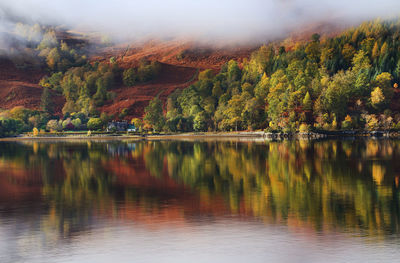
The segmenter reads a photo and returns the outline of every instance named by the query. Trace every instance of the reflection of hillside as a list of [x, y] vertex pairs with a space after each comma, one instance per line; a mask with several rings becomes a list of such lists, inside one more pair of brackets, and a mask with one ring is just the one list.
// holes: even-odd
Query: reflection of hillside
[[121, 189], [125, 188], [125, 194], [124, 198], [126, 205], [119, 206], [117, 211], [118, 217], [129, 218], [140, 222], [142, 218], [147, 221], [164, 223], [168, 221], [177, 222], [184, 222], [186, 217], [190, 217], [201, 214], [210, 215], [227, 214], [230, 208], [225, 204], [221, 198], [215, 198], [212, 203], [211, 200], [207, 200], [200, 194], [168, 175], [167, 160], [160, 154], [161, 170], [156, 175], [152, 174], [151, 170], [146, 165], [146, 153], [150, 153], [147, 145], [142, 148], [143, 154], [135, 156], [134, 152], [127, 160], [111, 159], [104, 163], [105, 170], [109, 172], [115, 177], [114, 186]]
[[39, 167], [35, 166], [31, 167], [27, 164], [25, 159], [20, 158], [16, 158], [18, 154], [9, 160], [2, 158], [10, 148], [9, 143], [1, 146], [0, 153], [0, 204], [3, 206], [13, 206], [13, 203], [18, 201], [31, 200], [32, 198], [39, 199], [41, 191], [42, 183], [41, 171]]
[[400, 153], [400, 143], [395, 141], [327, 141], [315, 142], [299, 141], [258, 143], [234, 142], [187, 142], [113, 142], [101, 143], [80, 141], [71, 143], [41, 143], [5, 144], [0, 147], [0, 202], [31, 199], [31, 202], [45, 202], [47, 208], [41, 218], [43, 226], [60, 232], [64, 236], [79, 232], [101, 218], [110, 218], [138, 222], [151, 226], [170, 224], [176, 226], [186, 224], [190, 221], [207, 218], [214, 220], [227, 215], [246, 218], [250, 217], [270, 223], [282, 224], [297, 228], [319, 231], [335, 229], [380, 235], [389, 232], [398, 233], [400, 224], [399, 187], [400, 164], [397, 160]]
[[4, 207], [5, 206], [13, 206], [15, 202], [27, 200], [32, 200], [32, 198], [36, 199], [40, 199], [41, 193], [41, 185], [35, 185], [30, 183], [26, 183], [20, 180], [16, 181], [10, 181], [13, 177], [20, 178], [22, 173], [14, 173], [13, 171], [5, 172], [0, 170], [0, 206]]

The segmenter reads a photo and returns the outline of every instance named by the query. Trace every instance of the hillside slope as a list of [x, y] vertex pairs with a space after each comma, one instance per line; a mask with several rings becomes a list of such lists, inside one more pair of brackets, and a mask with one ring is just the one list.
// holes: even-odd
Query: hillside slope
[[119, 65], [124, 68], [135, 66], [142, 58], [151, 61], [156, 61], [167, 64], [188, 67], [203, 69], [219, 69], [223, 64], [232, 59], [241, 62], [244, 58], [248, 58], [252, 51], [256, 50], [259, 46], [257, 45], [251, 46], [231, 47], [227, 45], [221, 46], [214, 46], [199, 44], [189, 41], [156, 41], [154, 40], [141, 43], [127, 44], [122, 44], [107, 48], [97, 50], [92, 56], [92, 60], [97, 61], [107, 60], [112, 57], [115, 57]]
[[[72, 47], [81, 45], [89, 47], [89, 59], [90, 63], [101, 62], [109, 62], [111, 57], [116, 59], [117, 65], [123, 69], [137, 66], [141, 60], [161, 62], [161, 72], [153, 81], [129, 87], [118, 84], [111, 90], [117, 97], [112, 101], [108, 101], [99, 109], [110, 114], [118, 115], [122, 110], [127, 109], [128, 113], [127, 119], [134, 117], [142, 117], [145, 108], [150, 100], [158, 95], [165, 102], [166, 97], [175, 90], [187, 87], [195, 81], [198, 72], [205, 69], [212, 69], [216, 72], [227, 62], [233, 59], [241, 63], [244, 59], [248, 59], [251, 53], [259, 48], [259, 45], [238, 46], [227, 43], [212, 46], [208, 44], [200, 43], [185, 39], [163, 41], [159, 40], [149, 40], [140, 42], [117, 44], [110, 47], [102, 47], [99, 40], [90, 35], [58, 28], [56, 32], [57, 41], [65, 43]], [[31, 109], [40, 109], [40, 99], [43, 89], [38, 84], [42, 77], [49, 74], [41, 69], [29, 70], [16, 68], [10, 60], [0, 57], [0, 109], [10, 109], [16, 106], [21, 106]], [[56, 115], [62, 115], [61, 111], [65, 101], [64, 97], [53, 92]], [[289, 48], [293, 42], [297, 42], [302, 34], [299, 33], [290, 37], [287, 43], [283, 42]], [[22, 50], [22, 47], [17, 47]]]
[[112, 91], [116, 93], [116, 97], [114, 100], [109, 102], [101, 108], [101, 111], [110, 114], [117, 114], [124, 109], [128, 109], [128, 118], [133, 117], [141, 117], [144, 113], [144, 109], [148, 104], [151, 99], [158, 95], [164, 102], [168, 96], [175, 90], [179, 88], [185, 88], [193, 82], [195, 81], [197, 74], [197, 68], [185, 67], [161, 63], [161, 69], [159, 74], [155, 80], [145, 84], [136, 85], [132, 87], [120, 86]]
[[[124, 69], [135, 66], [143, 59], [161, 62], [161, 70], [156, 79], [150, 82], [129, 87], [119, 84], [112, 90], [116, 95], [115, 100], [107, 102], [100, 110], [108, 113], [117, 115], [124, 109], [129, 109], [127, 118], [142, 117], [145, 108], [150, 100], [158, 95], [163, 100], [176, 89], [188, 87], [196, 78], [198, 71], [209, 68], [217, 70], [230, 59], [241, 60], [249, 56], [253, 48], [232, 48], [228, 49], [203, 47], [194, 45], [193, 43], [172, 41], [168, 42], [157, 42], [151, 41], [142, 44], [132, 45], [122, 45], [99, 49], [95, 49], [90, 59], [92, 63], [96, 62], [109, 61], [110, 57], [115, 57], [119, 66]], [[19, 69], [8, 59], [4, 57], [0, 59], [0, 109], [11, 109], [17, 106], [21, 106], [31, 109], [39, 109], [41, 96], [43, 88], [38, 85], [41, 78], [48, 73], [40, 69]], [[57, 114], [61, 115], [61, 111], [65, 101], [63, 97], [53, 92], [53, 98]]]
[[[22, 69], [16, 68], [12, 61], [4, 57], [0, 57], [0, 109], [11, 109], [17, 106], [22, 106], [31, 109], [40, 109], [40, 104], [41, 96], [43, 89], [38, 84], [40, 80], [46, 73], [39, 69]], [[61, 113], [62, 105], [66, 102], [62, 96], [58, 95], [53, 92], [53, 98], [56, 108], [56, 112]]]
[[134, 117], [142, 117], [146, 107], [151, 99], [158, 95], [164, 101], [174, 90], [185, 88], [195, 81], [200, 70], [209, 69], [219, 70], [222, 65], [232, 59], [240, 61], [249, 57], [252, 51], [256, 49], [255, 47], [239, 48], [214, 48], [196, 45], [192, 43], [175, 41], [165, 42], [159, 42], [151, 41], [137, 46], [127, 45], [123, 45], [101, 50], [102, 53], [93, 55], [92, 61], [106, 61], [113, 57], [115, 58], [119, 66], [126, 69], [137, 65], [141, 59], [145, 59], [151, 61], [157, 61], [161, 63], [161, 70], [156, 79], [148, 83], [136, 85], [132, 87], [120, 86], [113, 90], [117, 95], [115, 100], [109, 102], [100, 109], [109, 114], [117, 114], [124, 109], [128, 109], [128, 114], [127, 119]]

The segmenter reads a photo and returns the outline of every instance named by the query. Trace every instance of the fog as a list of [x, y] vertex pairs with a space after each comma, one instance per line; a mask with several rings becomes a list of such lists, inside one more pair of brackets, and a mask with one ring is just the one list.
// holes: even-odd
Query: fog
[[109, 35], [113, 40], [120, 41], [148, 37], [167, 38], [188, 37], [201, 40], [231, 41], [235, 42], [244, 41], [264, 41], [282, 36], [314, 23], [322, 23], [353, 24], [378, 17], [385, 18], [397, 15], [400, 7], [400, 1], [395, 0], [284, 0], [156, 0], [137, 1], [133, 0], [9, 0], [1, 0], [0, 7], [0, 31], [11, 31], [16, 21], [24, 20], [24, 22], [61, 25], [77, 30], [89, 32], [100, 32]]

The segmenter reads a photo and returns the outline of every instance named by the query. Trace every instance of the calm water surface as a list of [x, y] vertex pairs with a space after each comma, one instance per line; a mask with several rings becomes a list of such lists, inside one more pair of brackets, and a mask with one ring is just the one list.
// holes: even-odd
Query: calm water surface
[[398, 262], [400, 258], [400, 140], [329, 140], [324, 141], [249, 142], [231, 141], [159, 141], [155, 142], [115, 141], [100, 142], [92, 141], [50, 142], [39, 141], [0, 142], [0, 262]]

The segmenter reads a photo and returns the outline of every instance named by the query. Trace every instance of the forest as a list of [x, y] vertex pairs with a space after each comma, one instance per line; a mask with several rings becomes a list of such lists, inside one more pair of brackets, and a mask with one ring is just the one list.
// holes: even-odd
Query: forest
[[[324, 130], [400, 130], [400, 92], [398, 85], [400, 78], [400, 20], [383, 21], [375, 20], [347, 30], [334, 37], [327, 37], [314, 34], [309, 41], [285, 42], [272, 42], [262, 46], [251, 54], [250, 58], [240, 62], [231, 60], [218, 71], [206, 69], [198, 74], [198, 80], [187, 88], [175, 90], [165, 101], [156, 96], [146, 108], [143, 118], [135, 118], [132, 122], [142, 131], [188, 132], [193, 131], [224, 131], [263, 130], [273, 132], [300, 132]], [[98, 110], [104, 103], [113, 101], [115, 94], [112, 90], [117, 86], [133, 86], [156, 78], [160, 67], [158, 63], [143, 60], [134, 68], [122, 69], [114, 58], [104, 62], [92, 62], [88, 60], [88, 47], [83, 44], [71, 46], [62, 41], [58, 41], [54, 29], [38, 26], [19, 25], [16, 31], [30, 43], [29, 56], [34, 62], [29, 66], [43, 65], [49, 73], [39, 83], [43, 88], [41, 110], [29, 110], [21, 107], [0, 112], [0, 134], [4, 136], [25, 131], [30, 131], [34, 128], [51, 131], [86, 129], [102, 129], [109, 119], [126, 119], [128, 109], [123, 109], [118, 116], [110, 116]], [[62, 110], [63, 116], [55, 116], [52, 98], [54, 92], [63, 96], [66, 102]]]
[[[400, 78], [400, 20], [385, 22], [377, 20], [347, 31], [334, 38], [321, 39], [320, 35], [314, 34], [308, 43], [296, 43], [290, 47], [273, 44], [265, 45], [251, 55], [251, 58], [240, 65], [235, 61], [230, 61], [216, 74], [210, 70], [199, 73], [198, 82], [184, 90], [178, 90], [168, 98], [165, 116], [146, 118], [155, 127], [175, 131], [199, 131], [260, 130], [290, 132], [316, 130], [363, 129], [371, 130], [400, 128], [399, 98], [398, 82]], [[157, 110], [154, 104], [162, 104], [157, 98], [149, 106], [146, 117]]]

